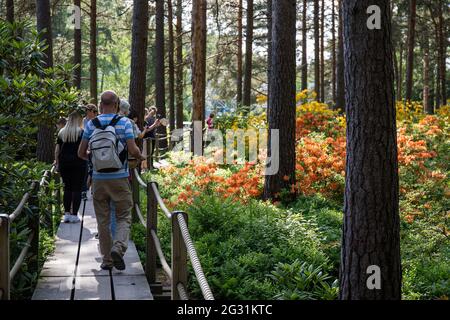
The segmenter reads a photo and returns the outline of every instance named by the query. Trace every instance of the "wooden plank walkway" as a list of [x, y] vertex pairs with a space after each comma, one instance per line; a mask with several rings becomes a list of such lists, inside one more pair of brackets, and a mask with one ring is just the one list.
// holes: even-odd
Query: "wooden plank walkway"
[[134, 243], [130, 241], [128, 249], [124, 257], [127, 268], [123, 271], [116, 270], [108, 271], [100, 269], [101, 260], [98, 241], [95, 237], [97, 226], [92, 199], [86, 201], [85, 213], [81, 223], [60, 223], [56, 239], [56, 248], [54, 254], [48, 258], [43, 267], [32, 300], [154, 300]]

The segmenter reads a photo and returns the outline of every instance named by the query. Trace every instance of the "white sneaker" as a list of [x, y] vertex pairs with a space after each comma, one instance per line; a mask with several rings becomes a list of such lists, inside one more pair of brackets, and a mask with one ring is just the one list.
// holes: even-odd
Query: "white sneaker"
[[70, 222], [75, 223], [81, 222], [80, 221], [80, 220], [77, 215], [71, 215], [70, 218]]
[[65, 213], [64, 216], [63, 222], [66, 223], [72, 222], [71, 221], [71, 214], [69, 213]]

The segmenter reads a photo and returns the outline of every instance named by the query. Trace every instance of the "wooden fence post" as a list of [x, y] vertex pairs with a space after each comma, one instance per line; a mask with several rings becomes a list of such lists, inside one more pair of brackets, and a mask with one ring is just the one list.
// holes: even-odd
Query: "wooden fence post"
[[147, 240], [146, 247], [146, 273], [147, 279], [150, 284], [156, 283], [156, 269], [157, 257], [156, 246], [153, 238], [151, 234], [152, 229], [157, 235], [157, 202], [152, 186], [152, 182], [147, 184], [147, 221], [146, 236]]
[[136, 203], [139, 207], [140, 203], [140, 196], [139, 183], [135, 174], [134, 168], [132, 171], [131, 169], [131, 173], [132, 181], [131, 179], [132, 191], [133, 206], [132, 211], [132, 219], [133, 223], [136, 223], [140, 221], [137, 213], [135, 207]]
[[40, 213], [38, 192], [39, 190], [39, 181], [34, 182], [32, 190], [30, 191], [29, 206], [31, 210], [31, 215], [28, 221], [28, 227], [34, 234], [33, 238], [31, 242], [29, 251], [31, 254], [31, 258], [28, 263], [28, 268], [30, 273], [37, 273], [39, 269], [39, 243], [40, 221]]
[[0, 217], [0, 300], [10, 300], [10, 255], [9, 232], [10, 226], [9, 219], [9, 215], [3, 214]]
[[178, 215], [183, 215], [187, 224], [187, 213], [177, 211], [172, 213], [172, 218], [171, 216], [172, 224], [172, 266], [172, 300], [180, 300], [180, 296], [177, 287], [178, 283], [182, 283], [186, 289], [187, 285], [187, 249], [183, 239], [180, 227], [178, 221]]
[[[57, 173], [55, 174], [55, 178], [56, 196], [56, 214], [57, 220], [58, 222], [60, 218], [61, 219], [62, 212], [61, 209], [62, 202], [61, 191], [61, 178], [59, 173]], [[54, 216], [52, 219], [53, 225], [54, 223]]]

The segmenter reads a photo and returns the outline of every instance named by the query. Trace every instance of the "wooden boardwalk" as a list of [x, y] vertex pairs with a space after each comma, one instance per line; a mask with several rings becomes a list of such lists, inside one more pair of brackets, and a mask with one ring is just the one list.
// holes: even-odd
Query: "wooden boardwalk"
[[130, 241], [128, 249], [124, 257], [126, 264], [126, 269], [122, 271], [115, 270], [107, 271], [100, 269], [101, 259], [98, 240], [94, 238], [98, 230], [91, 198], [86, 203], [84, 216], [81, 223], [61, 223], [57, 233], [56, 246], [54, 254], [48, 258], [44, 265], [36, 288], [32, 300], [154, 300], [134, 243]]

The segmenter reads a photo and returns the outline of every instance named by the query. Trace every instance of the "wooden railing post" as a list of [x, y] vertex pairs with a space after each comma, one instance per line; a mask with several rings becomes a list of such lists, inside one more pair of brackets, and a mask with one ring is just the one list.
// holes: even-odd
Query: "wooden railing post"
[[152, 183], [147, 183], [147, 221], [146, 236], [147, 240], [146, 247], [146, 276], [149, 283], [151, 284], [156, 282], [156, 269], [157, 257], [156, 246], [153, 238], [151, 234], [152, 229], [157, 235], [157, 201], [152, 187]]
[[4, 214], [0, 215], [0, 300], [9, 300], [10, 298], [10, 252], [9, 233], [10, 229], [9, 216]]
[[157, 163], [159, 160], [159, 137], [160, 136], [156, 135], [155, 142], [155, 154], [154, 158], [156, 161]]
[[153, 161], [152, 146], [154, 142], [154, 141], [151, 140], [151, 138], [147, 138], [146, 142], [147, 146], [147, 168], [148, 170], [152, 170], [154, 169], [153, 165]]
[[31, 209], [32, 213], [28, 221], [28, 227], [30, 230], [30, 232], [34, 232], [34, 236], [31, 242], [29, 251], [31, 254], [31, 258], [28, 263], [28, 269], [30, 273], [37, 273], [39, 269], [39, 243], [40, 221], [40, 213], [38, 193], [39, 187], [39, 182], [36, 181], [34, 184], [34, 188], [30, 191], [29, 206]]
[[53, 191], [51, 187], [52, 173], [48, 171], [48, 176], [45, 181], [45, 183], [43, 187], [45, 191], [43, 192], [50, 201], [48, 201], [48, 207], [47, 205], [48, 214], [44, 214], [44, 220], [45, 218], [44, 224], [49, 230], [51, 235], [53, 236], [54, 232], [53, 227]]
[[172, 220], [172, 242], [171, 240], [172, 248], [172, 300], [180, 300], [180, 296], [177, 287], [178, 283], [182, 283], [186, 289], [187, 285], [187, 249], [183, 239], [180, 227], [178, 221], [178, 215], [183, 215], [187, 224], [187, 213], [177, 211], [172, 213], [171, 222]]
[[[62, 213], [61, 208], [62, 203], [61, 190], [61, 178], [59, 173], [55, 173], [55, 178], [54, 178], [56, 190], [56, 213], [57, 220], [58, 222], [61, 217]], [[52, 217], [52, 223], [54, 226], [54, 217]]]
[[136, 223], [140, 221], [137, 213], [135, 207], [136, 203], [139, 207], [140, 203], [140, 196], [139, 183], [134, 170], [131, 170], [131, 176], [132, 196], [133, 202], [132, 215], [132, 219], [133, 223]]

